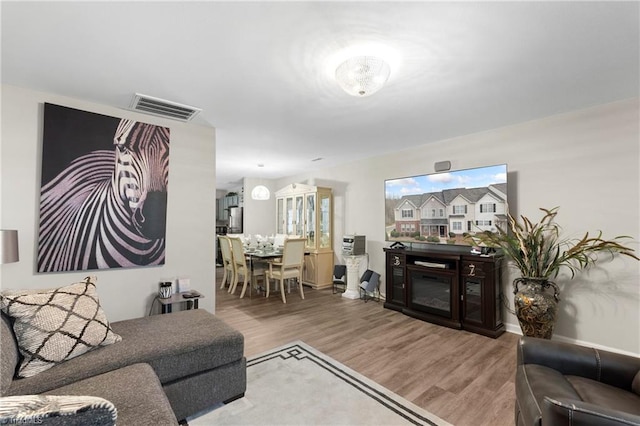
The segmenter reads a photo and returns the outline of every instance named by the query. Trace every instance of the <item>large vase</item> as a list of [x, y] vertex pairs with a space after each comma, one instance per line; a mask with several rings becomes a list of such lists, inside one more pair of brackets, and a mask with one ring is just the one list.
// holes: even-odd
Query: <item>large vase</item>
[[556, 284], [546, 279], [522, 277], [515, 279], [513, 283], [514, 299], [514, 303], [517, 317], [524, 335], [527, 336], [549, 339], [552, 337], [554, 325], [555, 325], [559, 299], [559, 290]]

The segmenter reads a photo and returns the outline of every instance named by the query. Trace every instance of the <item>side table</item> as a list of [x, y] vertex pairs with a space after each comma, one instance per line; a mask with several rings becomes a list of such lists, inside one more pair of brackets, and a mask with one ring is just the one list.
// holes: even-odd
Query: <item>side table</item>
[[[202, 294], [192, 289], [191, 291], [173, 294], [170, 298], [158, 298], [161, 305], [161, 313], [163, 314], [172, 312], [172, 304], [187, 302], [187, 310], [194, 309], [198, 309], [198, 300], [204, 297]], [[191, 297], [185, 297], [185, 295], [194, 295]]]

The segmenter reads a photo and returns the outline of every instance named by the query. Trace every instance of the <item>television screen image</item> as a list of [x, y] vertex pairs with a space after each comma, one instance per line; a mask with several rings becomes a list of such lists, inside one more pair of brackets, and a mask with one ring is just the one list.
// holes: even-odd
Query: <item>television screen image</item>
[[426, 243], [460, 245], [473, 245], [468, 236], [478, 232], [495, 231], [497, 226], [503, 227], [507, 225], [508, 204], [507, 199], [507, 165], [503, 164], [462, 170], [436, 173], [385, 180], [385, 229], [386, 241], [406, 243]]

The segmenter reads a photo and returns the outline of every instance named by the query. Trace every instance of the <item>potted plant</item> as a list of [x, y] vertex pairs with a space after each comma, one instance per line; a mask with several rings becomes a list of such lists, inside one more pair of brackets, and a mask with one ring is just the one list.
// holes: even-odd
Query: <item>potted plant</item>
[[[515, 312], [524, 335], [551, 339], [555, 322], [559, 297], [559, 289], [551, 279], [556, 277], [562, 268], [568, 269], [572, 278], [580, 271], [596, 263], [600, 253], [605, 252], [612, 255], [621, 254], [640, 260], [631, 249], [622, 243], [632, 237], [618, 236], [610, 240], [603, 239], [601, 230], [596, 236], [590, 236], [588, 232], [580, 239], [564, 238], [560, 236], [560, 226], [554, 221], [559, 207], [549, 209], [540, 208], [545, 214], [536, 224], [523, 215], [520, 222], [508, 214], [508, 229], [497, 226], [497, 232], [484, 231], [470, 237], [474, 243], [501, 249], [505, 255], [520, 271], [521, 277], [515, 279], [513, 284]], [[553, 290], [552, 295], [547, 290]]]

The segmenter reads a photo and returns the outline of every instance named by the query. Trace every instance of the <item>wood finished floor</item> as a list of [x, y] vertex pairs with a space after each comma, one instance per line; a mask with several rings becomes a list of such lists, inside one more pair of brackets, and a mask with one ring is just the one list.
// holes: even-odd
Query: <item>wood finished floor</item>
[[272, 292], [269, 299], [257, 294], [239, 300], [239, 288], [234, 296], [218, 288], [222, 272], [218, 267], [216, 291], [216, 315], [245, 335], [245, 355], [249, 357], [295, 340], [301, 340], [394, 392], [455, 425], [492, 426], [513, 425], [515, 362], [517, 335], [506, 333], [496, 340], [464, 331], [449, 329], [414, 319], [383, 307], [381, 302], [350, 300], [328, 290], [314, 290], [305, 286], [305, 299], [302, 301], [296, 288], [287, 295], [287, 304], [283, 304], [278, 292]]

